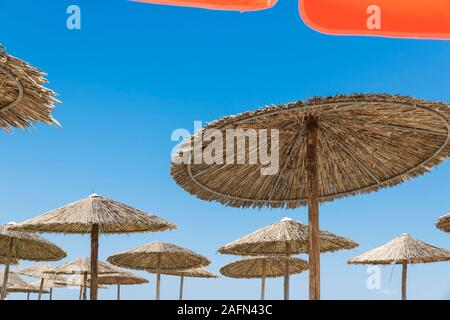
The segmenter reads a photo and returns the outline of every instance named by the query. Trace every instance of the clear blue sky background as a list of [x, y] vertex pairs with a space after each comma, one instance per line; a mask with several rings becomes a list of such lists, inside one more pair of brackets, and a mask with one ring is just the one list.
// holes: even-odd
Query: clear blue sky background
[[[170, 140], [172, 131], [177, 128], [193, 129], [194, 120], [210, 121], [217, 118], [270, 104], [308, 98], [312, 96], [359, 92], [407, 94], [422, 98], [450, 102], [450, 42], [374, 38], [325, 36], [307, 28], [299, 18], [296, 1], [281, 0], [274, 9], [254, 13], [218, 12], [196, 9], [156, 6], [119, 0], [98, 1], [78, 0], [48, 0], [34, 1], [0, 0], [0, 41], [14, 54], [49, 72], [50, 87], [58, 92], [63, 103], [54, 114], [63, 125], [63, 129], [39, 125], [32, 133], [16, 131], [11, 135], [0, 134], [1, 145], [0, 222], [21, 221], [89, 195], [92, 191], [119, 200], [177, 223], [178, 230], [165, 233], [101, 237], [100, 256], [105, 259], [112, 254], [156, 240], [168, 241], [191, 248], [212, 259], [211, 271], [217, 272], [221, 266], [236, 258], [215, 254], [219, 247], [258, 228], [275, 222], [286, 216], [306, 222], [306, 209], [287, 210], [240, 210], [202, 201], [192, 197], [174, 183], [169, 174], [170, 153], [175, 143]], [[361, 247], [352, 251], [322, 255], [322, 290], [324, 299], [397, 299], [400, 295], [401, 269], [391, 266], [382, 268], [382, 290], [369, 291], [366, 287], [366, 267], [345, 265], [347, 259], [390, 240], [404, 232], [441, 247], [450, 247], [450, 235], [438, 231], [433, 224], [438, 217], [450, 210], [450, 164], [443, 164], [430, 174], [391, 189], [325, 204], [321, 208], [321, 228], [359, 241]], [[409, 297], [415, 299], [450, 299], [450, 263], [411, 266], [409, 277]], [[229, 299], [251, 299], [259, 297], [259, 281], [226, 279], [212, 280], [188, 279], [186, 286], [186, 298]], [[89, 237], [45, 235], [69, 252], [67, 261], [89, 254]], [[141, 272], [152, 280], [149, 285], [123, 288], [124, 298], [154, 299], [154, 277]], [[66, 27], [66, 7], [77, 3], [82, 9], [82, 31], [69, 31]], [[292, 279], [292, 299], [307, 298], [307, 273]], [[163, 276], [162, 298], [177, 298], [178, 279]], [[267, 298], [282, 298], [282, 280], [269, 280]], [[56, 298], [78, 298], [75, 290], [56, 289]], [[101, 299], [114, 299], [115, 289], [101, 291]], [[17, 293], [10, 298], [24, 298]]]

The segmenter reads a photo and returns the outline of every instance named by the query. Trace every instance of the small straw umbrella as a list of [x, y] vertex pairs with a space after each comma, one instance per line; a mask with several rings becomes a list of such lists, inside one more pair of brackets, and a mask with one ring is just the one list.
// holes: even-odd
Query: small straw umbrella
[[[179, 300], [183, 300], [184, 284], [184, 280], [186, 277], [193, 278], [197, 278], [214, 279], [219, 277], [209, 271], [203, 267], [196, 267], [198, 268], [194, 268], [179, 270], [175, 270], [171, 271], [171, 270], [162, 271], [161, 274], [174, 276], [178, 276], [180, 277], [180, 281]], [[154, 270], [153, 273], [155, 273]]]
[[[6, 288], [1, 287], [2, 291], [6, 291], [6, 295], [9, 293], [27, 293], [27, 300], [29, 300], [30, 294], [31, 293], [37, 293], [39, 292], [39, 288], [33, 285], [29, 284], [17, 275], [16, 273], [9, 271], [8, 274], [8, 283], [6, 287]], [[5, 272], [6, 271], [2, 270], [0, 272], [0, 277], [4, 276]], [[43, 293], [48, 293], [48, 291], [44, 289]]]
[[101, 275], [99, 277], [99, 284], [104, 285], [117, 285], [117, 300], [121, 300], [121, 286], [126, 285], [138, 285], [145, 284], [149, 282], [148, 280], [144, 278], [129, 272], [123, 270], [117, 273]]
[[402, 265], [402, 300], [406, 300], [406, 295], [407, 265], [409, 264], [438, 262], [450, 260], [450, 251], [436, 247], [416, 239], [405, 233], [384, 245], [369, 251], [353, 258], [348, 261], [349, 264], [389, 265], [394, 264]]
[[439, 218], [436, 223], [437, 228], [445, 232], [450, 232], [450, 213]]
[[51, 115], [54, 107], [54, 103], [60, 103], [55, 98], [55, 93], [43, 86], [48, 82], [45, 78], [45, 74], [24, 61], [10, 55], [4, 51], [4, 47], [0, 45], [0, 128], [8, 132], [12, 131], [13, 128], [25, 128], [31, 126], [33, 122], [43, 122], [48, 124], [57, 123]]
[[[88, 280], [88, 275], [92, 275], [92, 267], [91, 258], [87, 257], [82, 257], [78, 259], [67, 263], [54, 268], [46, 273], [49, 273], [59, 275], [80, 275], [84, 278], [80, 284], [80, 296], [82, 295], [83, 300], [86, 300], [87, 294], [86, 287], [92, 282], [92, 278]], [[115, 274], [121, 272], [121, 270], [105, 262], [98, 260], [97, 263], [97, 274]]]
[[[236, 116], [228, 116], [209, 124], [181, 145], [178, 153], [174, 154], [171, 169], [172, 178], [185, 190], [206, 201], [217, 201], [228, 206], [245, 208], [249, 207], [294, 208], [307, 205], [310, 232], [309, 273], [310, 299], [320, 299], [320, 273], [319, 202], [329, 201], [347, 196], [373, 192], [385, 187], [390, 187], [428, 172], [431, 168], [447, 159], [450, 153], [450, 108], [446, 103], [430, 102], [408, 97], [378, 94], [357, 94], [311, 99], [305, 102], [300, 101], [278, 106], [271, 106], [252, 112], [246, 112]], [[215, 154], [214, 161], [199, 161], [204, 154], [209, 155]], [[232, 149], [229, 143], [220, 143], [219, 135], [227, 141], [235, 142]], [[258, 134], [260, 139], [248, 139]], [[242, 139], [234, 139], [239, 132], [244, 133], [237, 137]]]
[[[228, 254], [244, 256], [273, 255], [284, 255], [286, 259], [284, 279], [284, 296], [285, 300], [289, 300], [289, 256], [309, 252], [310, 241], [309, 236], [309, 226], [289, 218], [284, 218], [279, 222], [259, 229], [244, 237], [222, 247], [218, 251], [223, 254]], [[357, 248], [358, 244], [353, 241], [326, 231], [319, 231], [320, 252], [334, 252], [340, 250]]]
[[6, 284], [8, 283], [8, 279], [10, 263], [11, 258], [15, 259], [37, 261], [55, 261], [60, 260], [66, 257], [66, 253], [54, 244], [35, 234], [10, 230], [15, 225], [11, 224], [0, 226], [0, 255], [6, 256], [5, 269], [3, 280], [3, 288], [1, 297], [2, 301], [6, 295]]
[[229, 264], [221, 268], [220, 273], [225, 276], [233, 278], [244, 278], [248, 279], [257, 278], [261, 278], [261, 300], [265, 300], [265, 292], [266, 278], [275, 278], [284, 276], [287, 268], [289, 275], [300, 273], [308, 269], [308, 263], [302, 259], [292, 258], [285, 259], [284, 257], [268, 256], [262, 256], [260, 257], [247, 257]]
[[209, 265], [210, 261], [206, 258], [188, 249], [183, 248], [173, 244], [158, 242], [153, 242], [143, 246], [126, 252], [113, 255], [108, 258], [107, 261], [112, 264], [121, 267], [152, 272], [151, 270], [155, 270], [157, 282], [156, 285], [156, 300], [160, 300], [160, 291], [161, 273], [166, 271], [192, 268]]
[[[79, 300], [83, 300], [84, 287], [85, 283], [84, 282], [84, 277], [83, 275], [77, 276], [79, 275], [75, 275], [71, 276], [65, 277], [64, 281], [58, 280], [55, 283], [55, 285], [63, 287], [76, 287], [80, 289], [79, 292]], [[98, 288], [101, 289], [108, 289], [108, 287], [99, 284]], [[86, 287], [89, 287], [90, 281], [89, 279], [86, 280], [87, 284]]]
[[148, 214], [144, 212], [113, 200], [102, 197], [96, 194], [93, 194], [87, 198], [70, 204], [24, 222], [18, 226], [18, 229], [26, 231], [47, 232], [73, 234], [91, 234], [91, 261], [92, 265], [91, 286], [91, 300], [97, 300], [97, 296], [98, 276], [97, 267], [99, 243], [98, 242], [99, 233], [112, 234], [119, 234], [141, 232], [154, 232], [167, 230], [175, 228], [175, 224], [166, 221], [156, 216]]
[[[38, 265], [37, 266], [33, 266], [21, 269], [15, 271], [15, 273], [31, 277], [38, 278], [39, 288], [42, 290], [44, 286], [50, 289], [50, 294], [52, 293], [51, 290], [52, 289], [51, 284], [57, 281], [61, 281], [59, 282], [65, 281], [63, 277], [51, 274], [50, 274], [53, 269], [50, 265]], [[39, 291], [38, 300], [41, 300], [42, 293]]]
[[[65, 288], [67, 287], [68, 279], [65, 277], [59, 275], [57, 276], [55, 275], [50, 278], [46, 278], [45, 281], [45, 288], [41, 288], [42, 280], [37, 280], [31, 283], [32, 286], [39, 288], [39, 294], [44, 293], [45, 293], [45, 289], [48, 289], [49, 293], [49, 300], [53, 300], [53, 289], [58, 288]], [[38, 300], [40, 300], [40, 297], [38, 297]]]

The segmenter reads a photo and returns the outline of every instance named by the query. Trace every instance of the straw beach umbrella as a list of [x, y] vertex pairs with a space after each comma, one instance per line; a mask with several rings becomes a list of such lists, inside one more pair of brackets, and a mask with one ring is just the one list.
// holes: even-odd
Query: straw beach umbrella
[[[69, 280], [65, 277], [59, 275], [57, 276], [55, 275], [50, 278], [45, 279], [45, 288], [41, 288], [41, 286], [42, 280], [37, 280], [31, 283], [30, 285], [39, 289], [39, 294], [44, 293], [47, 288], [48, 290], [49, 296], [49, 300], [53, 300], [53, 289], [58, 288], [65, 288], [68, 286], [67, 284]], [[37, 299], [40, 300], [40, 297]]]
[[112, 264], [120, 267], [153, 272], [150, 270], [155, 270], [157, 280], [156, 287], [156, 300], [160, 300], [160, 289], [161, 273], [167, 271], [192, 268], [209, 265], [210, 261], [206, 258], [188, 249], [183, 248], [173, 244], [158, 242], [153, 242], [143, 246], [126, 252], [113, 255], [108, 258], [107, 261]]
[[6, 295], [6, 284], [8, 283], [8, 279], [10, 263], [11, 258], [15, 259], [37, 261], [55, 261], [60, 260], [66, 257], [66, 253], [54, 244], [35, 234], [11, 230], [14, 224], [10, 224], [6, 225], [0, 226], [0, 255], [5, 256], [6, 257], [5, 268], [2, 287], [4, 288], [1, 298], [4, 299]]
[[437, 262], [450, 260], [450, 251], [433, 246], [416, 239], [405, 233], [382, 246], [379, 247], [353, 258], [348, 261], [349, 264], [359, 264], [382, 265], [398, 264], [402, 266], [402, 299], [406, 301], [406, 291], [407, 269], [407, 264], [426, 263]]
[[12, 131], [13, 128], [25, 128], [31, 126], [33, 122], [43, 122], [48, 124], [57, 123], [51, 115], [54, 107], [54, 103], [60, 103], [55, 98], [55, 93], [43, 86], [48, 82], [45, 78], [45, 74], [24, 61], [10, 55], [4, 51], [4, 47], [0, 45], [0, 128], [8, 132]]
[[48, 232], [72, 234], [90, 234], [91, 238], [91, 261], [92, 265], [91, 286], [91, 300], [97, 300], [98, 273], [97, 271], [98, 251], [99, 245], [98, 241], [99, 233], [112, 234], [119, 234], [139, 232], [152, 232], [168, 230], [176, 227], [175, 224], [166, 221], [156, 216], [148, 214], [142, 211], [110, 199], [105, 198], [96, 194], [93, 194], [87, 198], [70, 204], [65, 206], [24, 222], [18, 226], [18, 229], [27, 231]]
[[438, 228], [443, 231], [448, 232], [450, 232], [450, 213], [439, 218], [436, 223], [437, 228]]
[[[289, 300], [289, 256], [309, 252], [310, 243], [308, 226], [292, 219], [288, 218], [284, 218], [279, 222], [257, 230], [246, 236], [222, 247], [218, 251], [223, 254], [228, 254], [244, 256], [273, 255], [283, 255], [286, 260], [284, 278], [284, 296], [285, 300]], [[319, 231], [320, 252], [334, 252], [339, 250], [356, 248], [358, 244], [352, 240], [324, 231]]]
[[203, 267], [196, 267], [198, 268], [193, 268], [181, 270], [175, 270], [171, 271], [171, 270], [162, 271], [161, 274], [175, 276], [179, 276], [180, 278], [180, 283], [179, 300], [183, 300], [184, 284], [184, 280], [186, 277], [193, 278], [197, 278], [214, 279], [219, 277], [209, 271]]
[[[52, 290], [51, 284], [57, 281], [62, 282], [66, 279], [63, 277], [51, 274], [53, 268], [48, 265], [36, 265], [38, 266], [33, 266], [21, 269], [15, 271], [15, 273], [31, 277], [38, 278], [39, 287], [41, 290], [45, 287], [50, 289], [50, 295]], [[39, 291], [38, 300], [41, 300], [41, 296], [42, 292]]]
[[225, 276], [233, 278], [243, 278], [248, 279], [257, 278], [261, 278], [261, 300], [265, 300], [265, 292], [266, 278], [274, 278], [284, 276], [287, 268], [289, 275], [300, 273], [308, 269], [308, 263], [302, 259], [292, 258], [285, 259], [284, 257], [268, 256], [262, 256], [260, 257], [247, 257], [229, 264], [221, 268], [220, 273]]
[[[2, 285], [1, 289], [6, 292], [5, 298], [8, 293], [27, 293], [27, 300], [29, 300], [29, 294], [32, 293], [38, 293], [40, 288], [30, 284], [29, 284], [17, 275], [16, 273], [9, 271], [8, 274], [8, 283], [5, 289]], [[5, 272], [6, 271], [2, 270], [0, 272], [0, 277], [4, 276]], [[50, 293], [46, 290], [43, 290], [44, 293]]]
[[120, 290], [122, 285], [136, 285], [145, 284], [149, 282], [148, 280], [144, 278], [129, 272], [123, 270], [117, 273], [102, 275], [99, 276], [99, 284], [104, 285], [117, 285], [117, 300], [121, 300], [121, 292]]
[[[310, 238], [309, 266], [310, 270], [310, 299], [320, 299], [320, 252], [319, 229], [319, 202], [329, 201], [347, 196], [373, 192], [385, 187], [390, 187], [428, 172], [434, 166], [447, 159], [450, 152], [450, 108], [446, 103], [430, 102], [408, 97], [385, 95], [361, 94], [357, 95], [341, 95], [325, 98], [314, 98], [305, 102], [295, 102], [279, 106], [271, 106], [252, 112], [226, 117], [211, 123], [182, 144], [178, 153], [174, 154], [171, 169], [172, 177], [182, 188], [204, 200], [220, 202], [225, 205], [236, 207], [248, 207], [295, 208], [308, 204]], [[202, 155], [216, 154], [218, 161], [198, 161]], [[233, 143], [222, 143], [214, 137], [225, 137]], [[246, 134], [248, 139], [234, 139], [239, 132]], [[250, 156], [259, 156], [256, 161], [249, 161]], [[260, 139], [249, 139], [258, 133]]]
[[[87, 257], [83, 257], [78, 259], [64, 264], [52, 269], [48, 273], [59, 275], [81, 275], [83, 278], [81, 283], [79, 283], [81, 291], [80, 292], [80, 297], [82, 294], [83, 300], [86, 300], [86, 288], [92, 281], [92, 265], [91, 258]], [[97, 274], [115, 274], [121, 272], [121, 270], [105, 262], [98, 260], [97, 263]], [[91, 279], [88, 279], [88, 275], [91, 275]]]

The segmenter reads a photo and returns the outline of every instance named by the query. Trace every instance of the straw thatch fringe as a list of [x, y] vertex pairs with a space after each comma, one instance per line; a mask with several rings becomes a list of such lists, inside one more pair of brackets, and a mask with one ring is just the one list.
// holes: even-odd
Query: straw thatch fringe
[[450, 260], [450, 251], [436, 247], [414, 238], [407, 234], [403, 234], [386, 244], [353, 258], [348, 261], [349, 264], [365, 264], [378, 265], [399, 264], [408, 263], [408, 264], [437, 262]]
[[33, 122], [40, 121], [48, 124], [57, 123], [51, 115], [53, 111], [55, 103], [61, 103], [55, 97], [55, 92], [44, 87], [47, 82], [45, 78], [45, 74], [24, 61], [23, 61], [4, 52], [4, 48], [0, 44], [0, 128], [8, 132], [12, 131], [13, 128], [25, 128], [31, 126]]
[[66, 253], [54, 244], [48, 241], [39, 235], [31, 233], [12, 230], [15, 225], [6, 225], [0, 226], [0, 253], [5, 257], [8, 250], [10, 241], [13, 240], [12, 253], [12, 258], [21, 259], [35, 261], [56, 261], [66, 257]]
[[72, 203], [21, 223], [14, 227], [18, 230], [44, 232], [65, 233], [70, 234], [91, 233], [93, 224], [98, 224], [100, 233], [118, 234], [136, 232], [152, 232], [173, 229], [177, 226], [154, 215], [148, 214], [140, 210], [110, 199], [94, 194], [87, 198]]
[[[222, 246], [218, 251], [223, 254], [229, 254], [245, 256], [272, 255], [277, 255], [309, 253], [309, 230], [308, 226], [297, 221], [286, 218], [279, 222], [257, 230], [246, 236], [231, 243]], [[326, 231], [320, 231], [320, 246], [321, 252], [332, 252], [345, 249], [351, 249], [355, 248], [359, 245], [351, 240], [331, 233]], [[286, 248], [290, 249], [286, 253]]]
[[98, 280], [99, 284], [104, 285], [137, 285], [144, 284], [149, 282], [148, 280], [144, 278], [129, 272], [123, 270], [119, 273], [109, 274], [104, 274], [99, 276]]
[[439, 218], [436, 223], [437, 228], [441, 229], [441, 230], [446, 232], [450, 232], [450, 213]]
[[[19, 264], [20, 262], [16, 259], [11, 259], [9, 264], [14, 266]], [[2, 256], [0, 256], [0, 265], [5, 265], [6, 263], [7, 258]]]
[[[162, 269], [161, 274], [165, 275], [176, 276], [180, 276], [192, 278], [218, 278], [218, 276], [205, 269], [204, 267], [196, 267], [198, 268], [193, 268], [178, 270], [163, 270]], [[151, 273], [157, 273], [157, 270], [145, 270]]]
[[[262, 256], [260, 257], [247, 257], [224, 266], [220, 269], [220, 273], [226, 277], [235, 278], [244, 278], [248, 279], [257, 278], [261, 278], [263, 275], [268, 278], [273, 278], [285, 276], [285, 271], [286, 257], [274, 257]], [[289, 275], [298, 274], [304, 271], [308, 270], [308, 263], [302, 259], [294, 258], [289, 258]]]
[[112, 264], [121, 267], [139, 270], [177, 270], [209, 265], [210, 261], [206, 258], [190, 250], [173, 244], [158, 242], [154, 242], [126, 252], [113, 255], [108, 258], [107, 261]]
[[[204, 129], [186, 141], [182, 146], [178, 155], [182, 156], [183, 152], [192, 150], [191, 142], [208, 129], [216, 129], [221, 131], [225, 137], [225, 129], [278, 129], [280, 133], [280, 169], [277, 175], [262, 176], [260, 172], [262, 165], [218, 164], [171, 164], [171, 174], [175, 181], [188, 192], [204, 200], [217, 201], [225, 205], [236, 207], [250, 207], [295, 208], [307, 204], [306, 139], [305, 118], [311, 114], [317, 115], [319, 123], [319, 198], [321, 202], [328, 201], [348, 196], [366, 193], [393, 186], [428, 172], [435, 166], [446, 160], [450, 153], [450, 108], [446, 103], [430, 102], [409, 97], [378, 94], [365, 95], [356, 93], [355, 95], [341, 95], [325, 98], [314, 98], [306, 102], [295, 102], [276, 107], [270, 106], [263, 109], [223, 118], [208, 124]], [[210, 141], [204, 141], [200, 153], [209, 145]], [[256, 151], [250, 150], [247, 142], [245, 154]], [[270, 146], [270, 140], [265, 146]]]
[[[88, 257], [82, 257], [78, 259], [67, 263], [52, 269], [53, 270], [46, 271], [46, 273], [67, 275], [74, 274], [81, 275], [86, 273], [89, 274], [91, 273], [91, 259]], [[122, 272], [122, 270], [105, 262], [98, 261], [98, 274], [114, 274]]]
[[[10, 271], [9, 274], [8, 278], [7, 291], [9, 293], [39, 293], [39, 287], [34, 286], [26, 282], [15, 273]], [[4, 274], [4, 270], [0, 270], [0, 278], [3, 278]], [[2, 286], [2, 283], [0, 283], [0, 290]], [[48, 294], [48, 291], [44, 292]]]

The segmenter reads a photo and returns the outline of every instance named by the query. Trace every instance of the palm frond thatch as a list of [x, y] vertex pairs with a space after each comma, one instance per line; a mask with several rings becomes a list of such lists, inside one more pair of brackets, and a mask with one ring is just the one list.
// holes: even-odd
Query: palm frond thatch
[[355, 257], [348, 261], [349, 264], [368, 264], [377, 265], [400, 264], [430, 263], [433, 262], [446, 261], [450, 260], [450, 251], [436, 247], [416, 239], [405, 233], [386, 244]]
[[[292, 219], [285, 218], [279, 222], [257, 230], [246, 236], [221, 247], [218, 251], [223, 254], [228, 254], [246, 256], [271, 255], [279, 255], [309, 253], [309, 230], [308, 226]], [[322, 252], [332, 252], [345, 249], [351, 249], [355, 248], [359, 245], [353, 241], [326, 231], [320, 231], [320, 248]]]
[[441, 230], [446, 232], [450, 232], [450, 213], [439, 218], [436, 223], [437, 228], [441, 229]]
[[[226, 277], [235, 278], [245, 278], [249, 279], [254, 278], [260, 278], [264, 275], [265, 277], [272, 278], [281, 277], [285, 275], [285, 269], [286, 259], [285, 257], [267, 256], [263, 256], [259, 257], [247, 257], [229, 264], [221, 268], [220, 273]], [[308, 263], [302, 259], [294, 258], [289, 258], [289, 274], [297, 274], [302, 272], [308, 270]]]
[[143, 246], [126, 252], [113, 255], [108, 258], [107, 261], [112, 264], [121, 267], [139, 270], [157, 270], [159, 265], [159, 270], [177, 270], [209, 265], [210, 261], [206, 258], [188, 249], [172, 244], [160, 242], [153, 242]]
[[[39, 288], [31, 285], [29, 284], [13, 272], [9, 272], [8, 278], [7, 291], [7, 292], [12, 293], [39, 293]], [[2, 269], [0, 272], [0, 278], [4, 278], [4, 272]], [[0, 283], [0, 290], [2, 286], [2, 283]]]
[[[64, 264], [54, 268], [50, 271], [47, 272], [54, 274], [70, 275], [71, 274], [77, 275], [90, 274], [91, 272], [91, 259], [87, 257], [82, 257], [78, 259]], [[105, 262], [98, 261], [98, 274], [111, 274], [120, 273], [122, 270]]]
[[149, 282], [148, 280], [135, 274], [122, 270], [121, 272], [112, 274], [104, 274], [99, 276], [98, 280], [99, 284], [104, 285], [137, 285], [144, 284]]
[[[358, 194], [372, 192], [385, 187], [390, 187], [428, 172], [435, 166], [446, 160], [450, 153], [450, 109], [447, 103], [429, 102], [409, 97], [379, 94], [356, 94], [312, 99], [306, 102], [299, 101], [278, 106], [270, 106], [263, 109], [222, 118], [209, 124], [201, 131], [183, 143], [177, 156], [193, 154], [204, 150], [212, 141], [208, 140], [202, 141], [202, 148], [193, 148], [192, 142], [200, 137], [209, 129], [219, 130], [225, 138], [227, 129], [279, 129], [279, 171], [273, 175], [261, 175], [261, 169], [267, 165], [259, 164], [237, 164], [236, 159], [238, 155], [248, 155], [259, 151], [248, 143], [234, 154], [236, 164], [219, 163], [210, 164], [172, 163], [171, 174], [175, 181], [188, 192], [204, 200], [217, 201], [225, 205], [236, 207], [283, 207], [294, 208], [308, 204], [307, 188], [306, 151], [307, 139], [306, 118], [312, 115], [318, 118], [318, 144], [319, 200], [323, 202]], [[268, 142], [260, 147], [271, 149], [270, 136]], [[229, 156], [224, 142], [223, 154]]]
[[67, 205], [26, 221], [16, 226], [16, 230], [73, 234], [80, 233], [91, 233], [92, 225], [98, 224], [100, 233], [113, 233], [118, 234], [122, 233], [162, 231], [176, 228], [175, 224], [166, 221], [156, 216], [148, 214], [142, 211], [121, 203], [95, 194], [81, 200]]
[[55, 97], [55, 92], [44, 87], [47, 82], [45, 77], [45, 73], [40, 71], [26, 62], [10, 55], [5, 52], [3, 47], [0, 44], [0, 128], [8, 132], [12, 131], [13, 128], [25, 128], [31, 126], [33, 122], [43, 122], [48, 124], [57, 123], [52, 116], [54, 109], [54, 104], [59, 102]]
[[16, 225], [11, 224], [0, 226], [0, 255], [7, 256], [10, 245], [10, 241], [13, 241], [12, 252], [12, 257], [16, 259], [36, 261], [56, 261], [66, 257], [66, 253], [54, 244], [48, 241], [39, 235], [27, 232], [12, 230], [12, 228]]
[[[206, 268], [202, 267], [198, 267], [196, 268], [185, 269], [177, 270], [163, 270], [160, 274], [166, 275], [177, 276], [181, 276], [191, 278], [207, 278], [214, 279], [212, 278], [217, 278], [219, 277], [206, 269]], [[148, 272], [153, 273], [157, 273], [157, 271], [155, 270], [147, 270]]]

